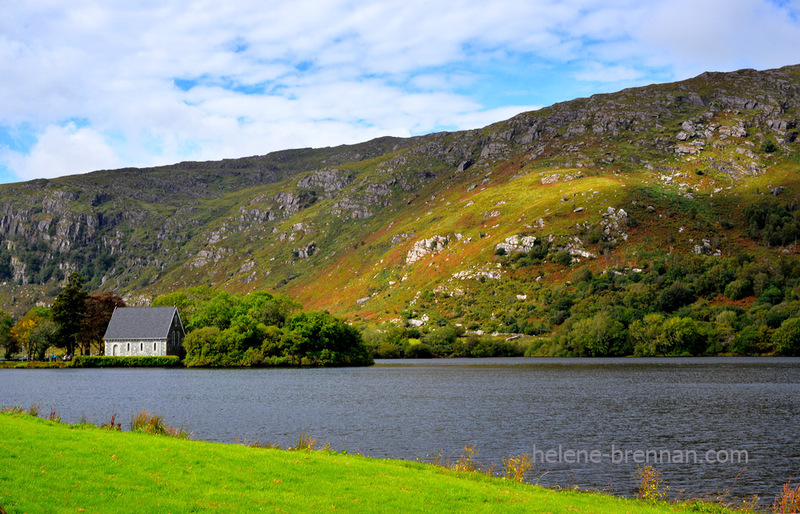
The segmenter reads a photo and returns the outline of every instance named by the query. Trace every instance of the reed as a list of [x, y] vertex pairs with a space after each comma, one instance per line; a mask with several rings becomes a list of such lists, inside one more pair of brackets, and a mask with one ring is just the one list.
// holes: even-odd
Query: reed
[[114, 413], [111, 418], [109, 422], [101, 425], [100, 424], [100, 428], [104, 428], [110, 430], [116, 430], [121, 431], [121, 423], [115, 422], [116, 420], [116, 413]]
[[636, 474], [636, 477], [639, 483], [638, 488], [638, 497], [643, 500], [651, 502], [662, 501], [666, 499], [667, 495], [668, 487], [662, 485], [661, 479], [662, 475], [653, 466], [647, 465], [642, 468], [639, 468]]
[[131, 431], [135, 432], [139, 432], [156, 435], [161, 435], [183, 439], [189, 439], [189, 433], [182, 427], [176, 428], [164, 423], [162, 416], [154, 414], [150, 414], [143, 410], [137, 415], [131, 415]]
[[292, 449], [299, 450], [304, 450], [313, 451], [316, 443], [316, 439], [311, 438], [306, 432], [301, 432], [297, 445]]
[[791, 480], [790, 482], [785, 483], [780, 494], [775, 500], [772, 507], [773, 512], [777, 514], [785, 514], [800, 513], [800, 484], [793, 486], [791, 484]]
[[522, 483], [525, 479], [533, 465], [530, 453], [525, 453], [515, 456], [510, 456], [506, 458], [503, 458], [503, 463], [504, 475], [507, 479]]

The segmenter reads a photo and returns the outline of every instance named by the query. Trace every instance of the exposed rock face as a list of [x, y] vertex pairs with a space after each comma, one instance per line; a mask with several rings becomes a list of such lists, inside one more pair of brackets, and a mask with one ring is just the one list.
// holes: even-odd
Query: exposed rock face
[[306, 259], [313, 255], [317, 251], [317, 247], [316, 243], [312, 242], [303, 247], [294, 249], [293, 253], [297, 258]]
[[191, 266], [196, 268], [205, 266], [211, 263], [217, 263], [227, 255], [234, 253], [233, 250], [226, 248], [215, 248], [211, 249], [206, 249], [199, 251], [195, 258], [190, 263]]
[[543, 185], [546, 185], [556, 183], [562, 181], [566, 182], [582, 178], [584, 176], [581, 174], [559, 173], [549, 173], [546, 175], [542, 176], [540, 180]]
[[414, 236], [416, 234], [412, 233], [407, 233], [404, 232], [393, 235], [390, 239], [390, 243], [396, 244], [406, 240]]
[[303, 188], [322, 188], [327, 196], [334, 192], [341, 190], [353, 181], [353, 176], [350, 174], [337, 169], [328, 169], [316, 172], [299, 180], [297, 186]]
[[529, 253], [533, 248], [537, 238], [533, 236], [526, 236], [514, 235], [505, 239], [505, 241], [494, 246], [496, 251], [501, 248], [506, 254], [519, 253]]
[[449, 243], [451, 239], [447, 236], [442, 236], [436, 235], [436, 236], [418, 241], [414, 245], [408, 253], [406, 259], [406, 264], [410, 265], [426, 256], [430, 254], [441, 252]]
[[267, 210], [263, 210], [256, 208], [241, 207], [239, 212], [240, 212], [237, 229], [241, 231], [253, 226], [259, 225], [266, 222], [278, 219], [278, 215], [274, 212]]
[[502, 280], [502, 267], [499, 263], [493, 268], [488, 265], [482, 266], [475, 266], [469, 269], [460, 271], [453, 274], [453, 279], [462, 280], [472, 279], [477, 280], [485, 279], [498, 280]]
[[338, 215], [344, 214], [351, 218], [367, 218], [373, 215], [373, 213], [368, 207], [352, 198], [346, 197], [334, 204], [331, 210], [331, 214]]

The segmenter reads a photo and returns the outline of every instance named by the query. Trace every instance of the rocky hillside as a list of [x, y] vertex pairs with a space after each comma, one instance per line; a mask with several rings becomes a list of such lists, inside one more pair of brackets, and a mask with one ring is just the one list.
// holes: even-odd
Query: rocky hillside
[[[675, 253], [734, 256], [744, 251], [773, 255], [797, 254], [794, 243], [768, 244], [753, 238], [743, 210], [771, 193], [784, 203], [795, 202], [799, 192], [800, 65], [775, 70], [704, 74], [683, 82], [643, 87], [561, 103], [477, 130], [435, 134], [407, 139], [383, 138], [357, 145], [283, 151], [262, 156], [203, 163], [187, 162], [158, 168], [100, 171], [84, 175], [0, 186], [0, 308], [20, 314], [36, 302], [50, 302], [71, 270], [80, 272], [94, 289], [116, 291], [132, 303], [146, 304], [154, 295], [204, 283], [232, 291], [273, 290], [293, 296], [310, 308], [322, 308], [370, 323], [398, 317], [466, 319], [470, 302], [524, 302], [541, 283], [557, 284], [569, 280], [573, 267], [587, 264], [592, 271], [638, 269], [658, 258]], [[510, 258], [517, 254], [529, 259], [521, 264]], [[457, 309], [447, 298], [462, 298]]]

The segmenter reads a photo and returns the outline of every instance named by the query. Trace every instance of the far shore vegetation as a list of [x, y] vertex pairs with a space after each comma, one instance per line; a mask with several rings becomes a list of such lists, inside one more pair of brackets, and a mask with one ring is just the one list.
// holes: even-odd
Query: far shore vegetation
[[56, 412], [41, 413], [35, 405], [26, 410], [18, 406], [0, 409], [0, 428], [4, 436], [0, 446], [0, 511], [14, 512], [185, 511], [212, 510], [230, 512], [266, 510], [317, 511], [321, 509], [360, 512], [423, 512], [440, 511], [483, 512], [558, 512], [633, 513], [702, 512], [713, 513], [746, 512], [795, 512], [800, 504], [800, 487], [787, 482], [774, 499], [734, 500], [727, 498], [666, 501], [668, 487], [660, 481], [660, 472], [647, 465], [630, 478], [638, 490], [637, 498], [620, 498], [596, 491], [544, 488], [525, 482], [532, 477], [530, 455], [511, 455], [497, 466], [484, 468], [476, 461], [477, 449], [468, 446], [455, 462], [429, 462], [375, 459], [322, 445], [307, 434], [300, 434], [296, 446], [284, 449], [264, 443], [224, 444], [190, 440], [187, 430], [167, 425], [159, 415], [143, 412], [131, 416], [129, 424], [115, 415], [99, 426], [85, 422], [75, 425], [62, 424]]
[[[155, 297], [152, 306], [177, 306], [186, 329], [184, 366], [214, 367], [301, 366], [346, 366], [369, 365], [377, 358], [557, 356], [564, 357], [750, 355], [800, 356], [800, 258], [755, 259], [746, 254], [728, 258], [699, 255], [677, 255], [649, 263], [643, 267], [594, 273], [588, 266], [571, 268], [571, 280], [560, 284], [537, 284], [526, 298], [525, 309], [520, 311], [516, 297], [501, 299], [494, 290], [485, 293], [496, 300], [491, 312], [483, 312], [480, 305], [463, 305], [463, 297], [431, 293], [421, 294], [417, 307], [408, 309], [390, 323], [359, 327], [327, 312], [302, 311], [299, 304], [285, 296], [260, 291], [245, 295], [199, 286]], [[125, 304], [121, 297], [109, 292], [87, 294], [82, 276], [73, 272], [51, 306], [36, 306], [18, 320], [0, 311], [0, 350], [7, 361], [54, 361], [78, 355], [103, 355], [103, 335], [114, 308]], [[517, 254], [496, 256], [506, 267], [523, 269], [535, 262], [539, 255]], [[458, 312], [454, 319], [419, 314], [433, 301], [439, 310]]]

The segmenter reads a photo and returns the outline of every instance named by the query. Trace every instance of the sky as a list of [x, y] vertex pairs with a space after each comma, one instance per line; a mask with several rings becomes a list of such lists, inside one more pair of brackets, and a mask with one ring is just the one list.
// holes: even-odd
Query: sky
[[744, 68], [767, 69], [800, 63], [800, 0], [447, 0], [225, 0], [105, 0], [0, 0], [0, 184], [99, 170], [262, 155], [275, 150], [356, 143], [387, 135], [404, 137], [440, 131], [476, 128], [554, 103], [635, 86], [686, 79], [706, 71], [731, 71]]

